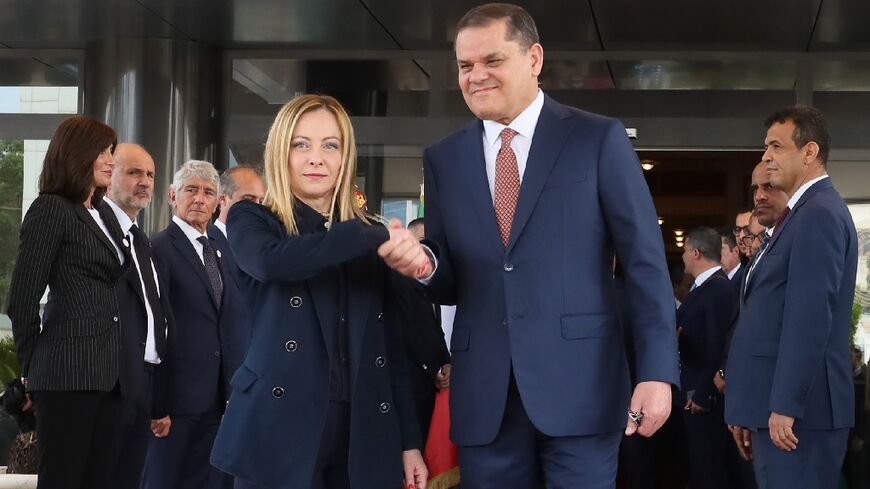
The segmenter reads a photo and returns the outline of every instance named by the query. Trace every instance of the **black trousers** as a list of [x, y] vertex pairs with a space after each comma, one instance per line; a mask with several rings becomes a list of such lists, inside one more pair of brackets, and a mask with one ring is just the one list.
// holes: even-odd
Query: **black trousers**
[[139, 489], [149, 441], [152, 436], [150, 428], [153, 400], [153, 381], [155, 366], [145, 363], [143, 381], [139, 392], [132, 392], [123, 397], [120, 434], [121, 438], [119, 449], [119, 456], [113, 472], [112, 481], [112, 489]]
[[32, 394], [36, 408], [39, 461], [38, 489], [107, 489], [111, 487], [110, 479], [118, 454], [122, 402], [117, 386], [112, 392], [94, 391], [37, 391]]

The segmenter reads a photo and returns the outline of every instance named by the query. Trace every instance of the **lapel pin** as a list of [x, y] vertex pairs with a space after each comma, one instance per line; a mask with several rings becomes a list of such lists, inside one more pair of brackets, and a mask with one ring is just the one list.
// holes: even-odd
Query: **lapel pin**
[[122, 243], [125, 248], [129, 248], [130, 246], [129, 242], [127, 238], [123, 238], [122, 241]]
[[216, 254], [219, 259], [220, 257], [221, 259], [222, 255], [220, 250], [216, 250]]

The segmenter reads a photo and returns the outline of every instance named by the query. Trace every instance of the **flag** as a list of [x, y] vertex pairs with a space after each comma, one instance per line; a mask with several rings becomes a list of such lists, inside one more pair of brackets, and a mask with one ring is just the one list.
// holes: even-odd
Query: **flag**
[[417, 213], [417, 218], [421, 218], [424, 217], [424, 185], [422, 182], [420, 185], [420, 190], [419, 203]]
[[424, 457], [429, 473], [428, 489], [447, 489], [458, 486], [460, 479], [457, 447], [450, 441], [449, 434], [450, 419], [449, 408], [449, 389], [444, 389], [437, 393], [428, 436], [424, 451]]

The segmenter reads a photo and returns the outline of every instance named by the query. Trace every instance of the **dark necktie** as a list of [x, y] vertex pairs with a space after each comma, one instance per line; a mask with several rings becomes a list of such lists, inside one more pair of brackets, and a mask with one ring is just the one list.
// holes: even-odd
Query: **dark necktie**
[[509, 241], [512, 223], [520, 190], [520, 184], [517, 157], [510, 145], [513, 138], [517, 133], [514, 129], [504, 128], [501, 133], [502, 144], [496, 158], [494, 193], [494, 208], [503, 244], [506, 248]]
[[215, 251], [209, 241], [208, 237], [201, 236], [196, 240], [203, 245], [203, 259], [206, 271], [214, 293], [216, 305], [219, 311], [221, 306], [223, 286]]
[[163, 358], [166, 340], [166, 321], [159, 295], [157, 284], [154, 277], [154, 270], [152, 266], [152, 257], [148, 240], [140, 228], [134, 224], [130, 229], [130, 233], [133, 237], [133, 246], [135, 250], [139, 273], [145, 287], [146, 298], [151, 310], [154, 322], [154, 330], [155, 348], [159, 357]]
[[782, 229], [782, 225], [783, 223], [790, 211], [790, 207], [787, 206], [784, 210], [782, 214], [776, 224], [775, 231], [774, 229], [773, 237], [777, 236], [781, 229]]

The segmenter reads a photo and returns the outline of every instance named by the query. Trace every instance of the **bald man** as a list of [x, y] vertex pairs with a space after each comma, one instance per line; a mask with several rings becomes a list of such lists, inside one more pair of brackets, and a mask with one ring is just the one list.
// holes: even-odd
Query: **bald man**
[[116, 288], [120, 315], [121, 345], [119, 356], [120, 381], [123, 400], [122, 428], [119, 458], [114, 470], [112, 487], [122, 489], [138, 489], [149, 441], [152, 435], [162, 437], [168, 434], [170, 426], [163, 395], [167, 334], [170, 329], [169, 305], [166, 294], [160, 293], [160, 280], [151, 259], [150, 243], [136, 223], [139, 212], [148, 206], [152, 200], [155, 170], [153, 159], [142, 146], [131, 144], [118, 144], [114, 154], [115, 163], [111, 183], [105, 198], [115, 215], [125, 245], [130, 247], [135, 265], [129, 269]]

